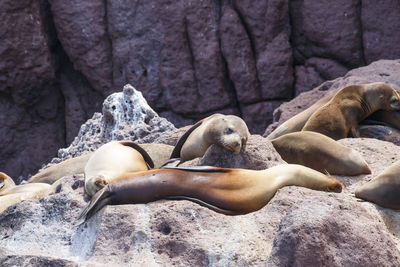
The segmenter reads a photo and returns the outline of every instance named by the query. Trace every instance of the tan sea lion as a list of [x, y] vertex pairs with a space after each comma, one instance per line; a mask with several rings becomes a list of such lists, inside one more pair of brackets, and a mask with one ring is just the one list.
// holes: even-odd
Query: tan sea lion
[[279, 126], [266, 137], [269, 140], [271, 140], [279, 137], [289, 133], [301, 131], [304, 126], [313, 113], [328, 102], [333, 98], [334, 94], [329, 94], [320, 99], [308, 108], [289, 119]]
[[28, 183], [45, 183], [52, 184], [56, 181], [65, 176], [75, 174], [84, 173], [85, 166], [90, 157], [94, 153], [88, 153], [77, 157], [68, 159], [57, 164], [55, 164], [47, 168], [35, 175], [31, 177], [28, 181]]
[[178, 141], [170, 157], [171, 159], [176, 158], [180, 158], [182, 162], [203, 156], [206, 151], [211, 144], [216, 144], [234, 152], [239, 152], [243, 146], [247, 141], [249, 135], [249, 131], [245, 122], [239, 117], [232, 115], [225, 115], [217, 113], [201, 120], [191, 127]]
[[0, 192], [0, 213], [10, 206], [18, 203], [24, 200], [28, 200], [37, 199], [47, 196], [54, 193], [57, 188], [46, 183], [29, 183], [21, 185], [17, 185]]
[[15, 181], [14, 183], [13, 179], [3, 172], [0, 172], [0, 193], [3, 192], [3, 191], [15, 186]]
[[316, 190], [326, 191], [341, 192], [342, 186], [335, 178], [328, 176], [304, 166], [292, 164], [284, 164], [260, 171], [241, 169], [232, 169], [211, 167], [193, 168], [172, 168], [133, 173], [126, 173], [122, 175], [114, 182], [107, 185], [93, 196], [90, 202], [77, 220], [90, 216], [107, 204], [116, 205], [122, 204], [145, 203], [162, 199], [184, 199], [196, 202], [222, 214], [236, 215], [249, 213], [260, 209], [266, 205], [280, 188], [291, 185], [301, 186]]
[[145, 150], [135, 143], [131, 141], [112, 141], [103, 145], [96, 150], [89, 159], [85, 167], [85, 189], [88, 194], [92, 195], [109, 183], [116, 177], [126, 172], [144, 171], [154, 167], [154, 164], [152, 160]]
[[332, 139], [324, 135], [315, 132], [305, 131], [301, 131], [284, 135], [271, 141], [274, 147], [284, 160], [289, 163], [300, 164], [321, 172], [327, 171], [331, 174], [346, 175], [351, 175], [370, 174], [371, 170], [367, 163], [358, 152], [348, 147], [344, 146]]
[[313, 113], [304, 126], [302, 130], [318, 132], [330, 137], [336, 140], [347, 137], [350, 131], [353, 137], [360, 137], [359, 133], [358, 124], [363, 120], [374, 112], [381, 109], [388, 110], [400, 110], [400, 99], [398, 93], [390, 86], [385, 83], [374, 83], [346, 86], [336, 93], [334, 97], [326, 104]]
[[375, 203], [383, 207], [398, 210], [400, 210], [400, 161], [397, 161], [372, 180], [362, 185], [356, 189], [355, 194], [356, 197]]

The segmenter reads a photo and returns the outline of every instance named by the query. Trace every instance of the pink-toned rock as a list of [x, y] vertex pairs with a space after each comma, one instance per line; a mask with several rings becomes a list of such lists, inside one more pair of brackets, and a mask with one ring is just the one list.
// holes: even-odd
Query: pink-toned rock
[[112, 92], [112, 77], [111, 44], [107, 31], [107, 18], [105, 2], [101, 0], [93, 1], [71, 1], [67, 2], [58, 0], [50, 0], [51, 8], [58, 37], [64, 49], [73, 63], [75, 68], [83, 73], [95, 90], [101, 92], [104, 97]]
[[309, 196], [295, 204], [292, 208], [281, 220], [278, 233], [275, 238], [268, 265], [275, 266], [373, 266], [398, 266], [400, 262], [400, 253], [382, 221], [375, 214], [371, 214], [349, 196], [336, 195], [329, 198], [321, 196]]
[[229, 76], [233, 83], [239, 103], [250, 103], [260, 99], [259, 83], [257, 79], [257, 72], [250, 40], [245, 28], [240, 19], [238, 14], [232, 8], [227, 8], [222, 15], [220, 23], [221, 45], [221, 51], [227, 63], [227, 67], [229, 71]]
[[289, 98], [292, 94], [293, 73], [292, 62], [292, 50], [289, 43], [289, 38], [290, 28], [289, 23], [288, 2], [281, 0], [275, 0], [273, 1], [255, 1], [251, 2], [235, 1], [233, 3], [239, 14], [249, 33], [256, 60], [257, 75], [261, 88], [261, 95], [263, 99]]
[[400, 58], [400, 49], [398, 45], [400, 41], [400, 22], [399, 18], [400, 10], [400, 3], [394, 0], [386, 1], [378, 5], [377, 6], [375, 1], [367, 0], [363, 0], [361, 7], [361, 18], [363, 33], [363, 44], [365, 59], [367, 64], [380, 59], [396, 59]]
[[8, 94], [12, 97], [15, 104], [20, 105], [31, 105], [36, 102], [46, 94], [55, 81], [55, 75], [51, 60], [51, 55], [47, 45], [48, 39], [45, 32], [42, 19], [40, 13], [40, 7], [38, 1], [23, 0], [18, 2], [10, 0], [0, 2], [0, 18], [3, 25], [0, 30], [0, 35], [2, 40], [0, 43], [0, 92]]
[[242, 113], [242, 117], [248, 126], [249, 130], [252, 134], [261, 134], [265, 131], [266, 126], [272, 123], [272, 115], [274, 111], [283, 101], [264, 101], [266, 102], [261, 102], [253, 104], [247, 105], [243, 105], [241, 108]]
[[251, 135], [246, 144], [238, 154], [225, 149], [217, 145], [211, 145], [207, 150], [203, 157], [188, 161], [179, 166], [213, 166], [225, 168], [240, 168], [258, 170], [262, 170], [281, 164], [285, 164], [281, 157], [274, 148], [271, 142], [258, 135]]
[[362, 51], [361, 29], [359, 13], [359, 2], [355, 0], [330, 1], [326, 0], [316, 2], [308, 0], [291, 1], [290, 8], [293, 30], [294, 56], [296, 61], [302, 63], [306, 58], [318, 57], [334, 59], [339, 62], [343, 62], [349, 67], [356, 67], [363, 64]]

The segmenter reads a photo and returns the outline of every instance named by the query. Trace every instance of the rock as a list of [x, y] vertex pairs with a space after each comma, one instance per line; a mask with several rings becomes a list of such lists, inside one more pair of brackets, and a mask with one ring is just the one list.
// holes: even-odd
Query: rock
[[106, 9], [105, 2], [100, 0], [96, 1], [78, 1], [68, 2], [57, 0], [49, 0], [58, 37], [64, 49], [73, 63], [75, 68], [83, 73], [94, 89], [102, 93], [103, 97], [107, 96], [111, 92], [112, 86], [112, 78], [111, 43], [107, 33], [106, 16]]
[[309, 196], [295, 205], [282, 219], [274, 243], [268, 263], [271, 266], [301, 266], [305, 265], [312, 266], [375, 266], [379, 265], [396, 266], [400, 265], [400, 253], [398, 249], [393, 249], [396, 245], [380, 219], [377, 211], [372, 215], [367, 210], [348, 196], [331, 195], [332, 197]]
[[1, 1], [0, 8], [0, 18], [4, 23], [0, 31], [0, 36], [3, 41], [0, 45], [0, 55], [1, 59], [0, 66], [0, 92], [11, 95], [15, 104], [20, 105], [32, 105], [47, 93], [55, 81], [55, 75], [51, 60], [51, 55], [47, 45], [48, 39], [42, 25], [43, 22], [40, 13], [40, 9], [39, 2], [26, 0], [16, 2], [11, 0]]
[[302, 63], [305, 59], [313, 57], [329, 58], [339, 62], [344, 62], [346, 66], [352, 68], [357, 67], [363, 64], [362, 51], [361, 27], [358, 7], [359, 2], [355, 0], [349, 1], [343, 0], [334, 2], [325, 0], [316, 2], [305, 0], [297, 0], [291, 2], [290, 7], [293, 29], [294, 56], [296, 62]]
[[361, 18], [363, 33], [363, 43], [365, 59], [368, 64], [379, 59], [398, 59], [400, 56], [400, 51], [398, 44], [400, 41], [400, 22], [397, 15], [400, 13], [400, 3], [397, 1], [386, 1], [380, 5], [376, 5], [375, 1], [367, 0], [362, 2], [361, 9]]
[[161, 133], [171, 131], [176, 129], [172, 124], [165, 119], [159, 116], [147, 103], [140, 92], [128, 84], [124, 87], [122, 92], [112, 94], [104, 101], [102, 113], [95, 113], [94, 116], [81, 126], [78, 136], [74, 140], [69, 147], [58, 150], [58, 158], [53, 159], [51, 163], [56, 163], [71, 157], [76, 157], [88, 151], [94, 151], [103, 144], [113, 140], [131, 140], [140, 143], [148, 143], [152, 142], [159, 137]]
[[255, 134], [261, 134], [265, 131], [266, 126], [272, 123], [272, 115], [274, 110], [282, 104], [282, 101], [264, 101], [266, 102], [261, 102], [253, 104], [247, 105], [243, 105], [241, 108], [242, 113], [242, 117], [248, 126], [250, 133]]
[[239, 153], [232, 152], [214, 144], [209, 147], [203, 157], [188, 161], [179, 166], [213, 166], [227, 168], [243, 168], [248, 169], [261, 170], [285, 163], [269, 141], [258, 135], [250, 135], [246, 144]]

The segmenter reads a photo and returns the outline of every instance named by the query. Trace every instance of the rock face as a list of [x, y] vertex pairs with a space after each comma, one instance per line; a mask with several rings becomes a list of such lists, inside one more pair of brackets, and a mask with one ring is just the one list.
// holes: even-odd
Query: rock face
[[[140, 90], [153, 108], [179, 127], [192, 123], [215, 112], [238, 115], [244, 118], [253, 134], [261, 134], [272, 121], [272, 111], [281, 103], [328, 80], [344, 75], [348, 70], [365, 65], [382, 58], [395, 59], [400, 57], [398, 17], [400, 10], [399, 1], [387, 1], [378, 7], [370, 0], [355, 1], [257, 0], [246, 3], [242, 1], [181, 0], [175, 1], [98, 1], [24, 0], [18, 2], [7, 0], [0, 3], [0, 16], [5, 23], [1, 26], [0, 63], [0, 114], [5, 114], [0, 131], [0, 169], [15, 177], [32, 173], [44, 162], [54, 156], [58, 147], [64, 147], [72, 142], [82, 124], [96, 112], [100, 112], [102, 102], [109, 94], [119, 91], [128, 82]], [[40, 144], [41, 135], [46, 137], [46, 146]]]

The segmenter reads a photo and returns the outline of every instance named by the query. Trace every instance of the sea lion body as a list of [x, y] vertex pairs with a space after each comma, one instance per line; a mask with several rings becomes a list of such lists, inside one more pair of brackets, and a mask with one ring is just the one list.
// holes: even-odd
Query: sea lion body
[[346, 138], [350, 132], [353, 137], [359, 137], [358, 123], [363, 120], [374, 112], [381, 109], [386, 110], [400, 110], [400, 99], [398, 93], [391, 87], [384, 83], [373, 83], [357, 85], [352, 85], [345, 87], [338, 91], [332, 99], [313, 113], [305, 125], [302, 130], [318, 132], [323, 134], [336, 140]]
[[18, 203], [24, 200], [28, 200], [37, 199], [47, 196], [55, 192], [56, 188], [46, 183], [29, 183], [21, 185], [17, 185], [1, 192], [0, 193], [0, 213], [10, 206]]
[[0, 193], [6, 190], [15, 186], [15, 181], [14, 183], [13, 179], [3, 172], [0, 172]]
[[328, 94], [320, 99], [308, 108], [289, 119], [279, 126], [266, 137], [269, 140], [275, 139], [286, 134], [301, 131], [304, 126], [313, 113], [328, 102], [333, 98], [334, 94]]
[[52, 184], [64, 176], [82, 173], [84, 173], [85, 166], [90, 157], [91, 157], [92, 153], [88, 153], [77, 157], [68, 159], [57, 164], [51, 166], [43, 170], [37, 174], [31, 177], [28, 181], [28, 183], [45, 183]]
[[246, 123], [240, 118], [233, 115], [213, 114], [197, 123], [186, 132], [178, 141], [172, 153], [170, 158], [180, 158], [182, 162], [203, 156], [206, 151], [211, 144], [216, 144], [234, 152], [239, 152], [248, 140], [249, 132]]
[[166, 162], [170, 159], [170, 156], [174, 148], [175, 147], [170, 145], [164, 144], [154, 143], [151, 143], [147, 144], [139, 144], [139, 146], [143, 148], [149, 155], [153, 161], [154, 163], [154, 168], [158, 169], [159, 168]]
[[400, 160], [386, 169], [380, 174], [376, 177], [370, 181], [362, 185], [356, 189], [355, 194], [356, 197], [375, 203], [383, 207], [398, 210], [400, 210]]
[[285, 186], [294, 185], [301, 186], [317, 190], [341, 192], [342, 186], [336, 179], [301, 165], [289, 164], [284, 164], [260, 171], [241, 169], [228, 169], [212, 167], [192, 168], [177, 168], [153, 170], [145, 172], [129, 173], [121, 175], [117, 182], [111, 183], [95, 194], [87, 207], [79, 218], [89, 217], [105, 205], [110, 204], [117, 205], [122, 204], [145, 203], [162, 199], [185, 199], [196, 202], [218, 212], [231, 215], [244, 214], [258, 210], [265, 206], [279, 189]]
[[96, 150], [89, 159], [85, 167], [84, 174], [85, 172], [85, 189], [88, 194], [92, 195], [109, 183], [116, 177], [126, 172], [146, 171], [151, 167], [154, 167], [152, 160], [148, 154], [140, 146], [133, 142], [129, 141], [112, 141], [103, 145]]
[[315, 132], [305, 131], [301, 131], [284, 135], [271, 141], [274, 147], [284, 160], [289, 163], [296, 164], [300, 164], [321, 172], [327, 171], [331, 174], [347, 175], [371, 174], [371, 169], [359, 153], [348, 147], [344, 146], [332, 139], [324, 135]]

